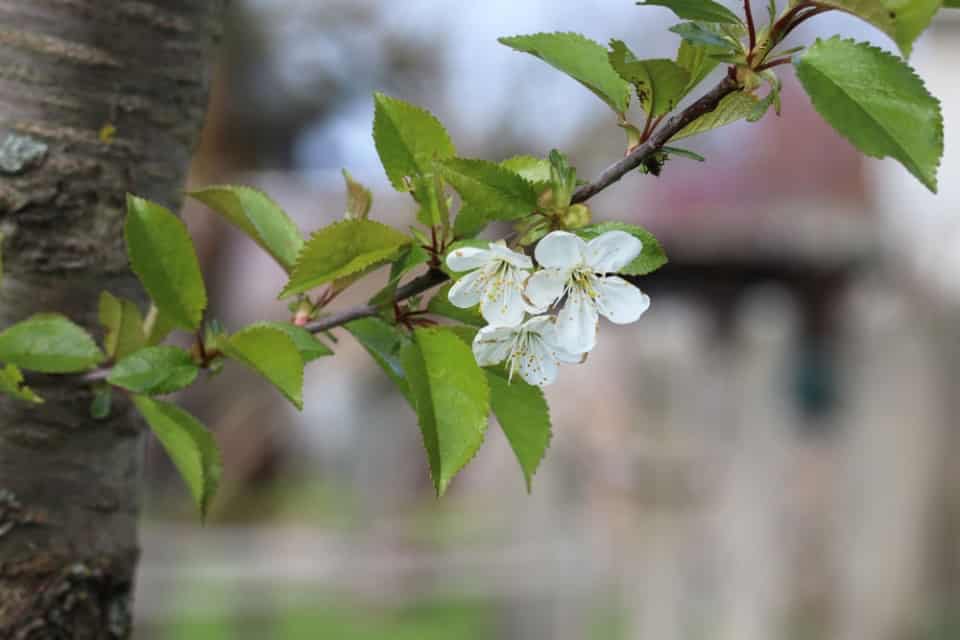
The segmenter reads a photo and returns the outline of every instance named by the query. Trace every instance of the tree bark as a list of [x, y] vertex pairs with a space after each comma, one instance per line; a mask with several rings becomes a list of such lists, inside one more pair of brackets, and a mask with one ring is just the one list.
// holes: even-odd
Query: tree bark
[[[129, 272], [122, 233], [125, 193], [133, 192], [178, 210], [185, 176], [206, 108], [210, 57], [220, 33], [225, 0], [0, 0], [0, 215], [5, 273], [0, 292], [0, 329], [38, 312], [60, 312], [99, 334], [96, 322], [97, 299], [102, 289], [142, 301], [140, 290]], [[131, 631], [131, 594], [138, 554], [137, 529], [143, 436], [141, 422], [122, 398], [115, 398], [113, 416], [100, 422], [89, 418], [90, 391], [49, 376], [34, 377], [30, 383], [47, 402], [37, 407], [0, 397], [0, 638], [22, 640], [129, 638]]]

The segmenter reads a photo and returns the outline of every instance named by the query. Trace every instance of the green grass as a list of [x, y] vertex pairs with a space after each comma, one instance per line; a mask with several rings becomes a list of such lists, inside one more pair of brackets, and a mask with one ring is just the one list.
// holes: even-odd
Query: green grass
[[253, 618], [240, 611], [231, 611], [227, 608], [205, 615], [185, 616], [168, 625], [148, 630], [147, 638], [162, 640], [259, 640], [266, 637], [277, 640], [313, 640], [317, 638], [336, 638], [340, 640], [447, 640], [480, 640], [496, 637], [492, 620], [493, 608], [485, 603], [470, 601], [435, 601], [403, 608], [364, 607], [350, 603], [335, 604], [329, 598], [321, 598], [316, 606], [281, 609], [271, 618]]

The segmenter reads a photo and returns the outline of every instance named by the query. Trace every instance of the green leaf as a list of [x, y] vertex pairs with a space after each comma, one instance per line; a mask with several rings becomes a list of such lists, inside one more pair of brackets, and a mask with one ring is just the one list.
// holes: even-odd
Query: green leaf
[[449, 225], [449, 212], [445, 206], [444, 189], [440, 176], [431, 172], [412, 178], [413, 191], [412, 195], [419, 206], [417, 220], [425, 226], [446, 229]]
[[245, 186], [215, 185], [191, 192], [190, 195], [221, 215], [251, 238], [266, 251], [288, 272], [293, 266], [304, 243], [300, 230], [279, 205], [263, 192]]
[[551, 424], [548, 406], [541, 389], [516, 379], [509, 382], [499, 371], [488, 369], [486, 373], [490, 391], [491, 407], [515, 454], [523, 472], [528, 492], [532, 490], [532, 478], [544, 456], [551, 440]]
[[381, 306], [392, 302], [398, 285], [402, 278], [412, 270], [430, 261], [430, 256], [424, 248], [418, 243], [413, 243], [403, 250], [399, 258], [392, 263], [388, 283], [368, 302], [374, 306]]
[[437, 315], [457, 321], [469, 325], [477, 327], [482, 327], [487, 324], [479, 311], [479, 307], [475, 307], [468, 309], [464, 309], [457, 307], [450, 302], [448, 297], [449, 291], [453, 283], [448, 283], [439, 289], [429, 302], [427, 308], [429, 313]]
[[218, 488], [223, 467], [219, 450], [214, 436], [194, 417], [175, 405], [145, 396], [134, 395], [133, 402], [144, 418], [180, 473], [201, 511], [202, 516], [206, 517], [211, 502]]
[[500, 163], [501, 167], [519, 175], [526, 180], [534, 185], [541, 184], [549, 184], [551, 180], [551, 164], [549, 160], [532, 156], [522, 155], [518, 155], [505, 160]]
[[820, 115], [864, 154], [875, 158], [894, 157], [932, 192], [937, 192], [937, 172], [943, 152], [943, 120], [939, 101], [931, 95], [911, 67], [899, 58], [867, 44], [837, 38], [819, 40], [794, 60], [799, 78]]
[[944, 8], [960, 9], [960, 0], [944, 0], [943, 4]]
[[690, 79], [682, 94], [681, 98], [686, 96], [696, 87], [719, 65], [719, 61], [709, 55], [716, 52], [718, 48], [692, 43], [687, 40], [682, 40], [677, 55], [677, 63], [690, 74]]
[[367, 219], [372, 205], [373, 196], [369, 189], [360, 183], [354, 180], [350, 173], [346, 169], [342, 169], [342, 174], [344, 178], [347, 192], [347, 202], [345, 215], [345, 219], [356, 219], [358, 220]]
[[745, 119], [753, 113], [758, 101], [753, 95], [741, 92], [735, 92], [723, 98], [715, 110], [696, 119], [671, 138], [671, 142], [676, 141], [713, 130], [736, 122]]
[[637, 6], [658, 6], [667, 8], [674, 12], [677, 16], [683, 19], [719, 23], [738, 24], [742, 22], [739, 17], [726, 7], [712, 0], [647, 0], [643, 2], [637, 2]]
[[155, 304], [151, 304], [149, 311], [143, 325], [143, 330], [146, 337], [146, 345], [153, 346], [162, 342], [175, 328], [175, 324], [169, 316], [161, 311]]
[[574, 231], [577, 235], [589, 240], [609, 231], [617, 230], [626, 232], [641, 240], [643, 246], [641, 254], [632, 262], [618, 273], [629, 275], [645, 275], [657, 270], [668, 262], [667, 256], [659, 242], [650, 232], [643, 228], [638, 226], [620, 222], [604, 222], [594, 225], [590, 225]]
[[262, 326], [281, 331], [287, 335], [293, 342], [297, 348], [302, 358], [304, 363], [309, 363], [321, 357], [331, 356], [335, 354], [329, 347], [315, 336], [303, 328], [289, 323], [279, 322], [262, 322], [257, 325]]
[[410, 338], [396, 327], [380, 318], [372, 317], [353, 321], [345, 325], [345, 329], [362, 345], [413, 406], [413, 402], [400, 355], [404, 347], [410, 342]]
[[629, 102], [628, 87], [609, 64], [606, 49], [599, 44], [579, 34], [573, 33], [538, 33], [538, 34], [499, 38], [499, 42], [518, 51], [525, 52], [535, 56], [578, 81], [609, 105], [616, 113], [622, 114], [626, 112]]
[[107, 291], [102, 291], [99, 303], [99, 319], [105, 330], [103, 344], [108, 358], [122, 358], [145, 345], [148, 337], [144, 334], [142, 314], [136, 304], [129, 300], [117, 298]]
[[711, 56], [719, 57], [736, 55], [736, 45], [718, 29], [711, 29], [709, 25], [691, 22], [686, 22], [670, 27], [669, 31], [681, 36], [685, 42], [709, 48]]
[[456, 158], [447, 160], [437, 165], [444, 178], [457, 190], [464, 202], [481, 211], [488, 219], [511, 220], [518, 219], [531, 213], [537, 206], [537, 193], [529, 183], [519, 175], [497, 164], [488, 161]]
[[268, 325], [264, 323], [259, 323], [244, 328], [221, 343], [222, 351], [228, 356], [245, 364], [259, 373], [272, 384], [296, 407], [302, 410], [303, 404], [302, 396], [304, 360], [296, 344], [286, 331]]
[[750, 115], [747, 117], [747, 121], [752, 123], [760, 121], [767, 113], [771, 107], [775, 107], [775, 111], [779, 116], [780, 104], [780, 87], [771, 87], [767, 95], [758, 101]]
[[88, 370], [102, 361], [104, 356], [90, 335], [82, 328], [60, 314], [38, 314], [8, 328], [0, 334], [0, 360], [28, 370], [49, 373], [74, 373]]
[[188, 330], [196, 330], [200, 325], [207, 302], [207, 297], [197, 257], [188, 231], [183, 222], [164, 207], [141, 198], [128, 195], [125, 234], [128, 253], [132, 268], [156, 305], [176, 326]]
[[162, 395], [183, 389], [193, 383], [200, 370], [188, 352], [178, 347], [170, 346], [154, 346], [142, 349], [131, 354], [122, 359], [113, 367], [106, 382], [133, 392], [154, 395]]
[[302, 250], [289, 281], [279, 297], [284, 298], [306, 292], [320, 285], [388, 262], [394, 259], [403, 247], [410, 243], [410, 238], [391, 227], [369, 220], [345, 220], [330, 225], [314, 233]]
[[[453, 333], [466, 345], [472, 348], [473, 341], [478, 333], [478, 329], [474, 326], [460, 325], [444, 325], [443, 329]], [[485, 373], [488, 369], [484, 369]]]
[[699, 162], [705, 162], [705, 158], [699, 154], [689, 150], [681, 148], [668, 146], [665, 146], [660, 149], [669, 156], [679, 156]]
[[432, 160], [455, 156], [455, 148], [446, 131], [437, 118], [424, 109], [377, 92], [374, 97], [375, 102], [374, 137], [375, 145], [390, 182], [398, 191], [408, 191], [410, 187], [405, 179], [432, 172]]
[[431, 474], [438, 495], [444, 494], [453, 478], [476, 453], [483, 441], [487, 428], [489, 408], [489, 389], [485, 374], [476, 363], [470, 347], [464, 344], [454, 332], [442, 328], [418, 329], [414, 333], [414, 342], [404, 348], [401, 358], [413, 398], [430, 464]]
[[36, 404], [44, 403], [43, 399], [34, 393], [30, 388], [23, 384], [24, 378], [21, 370], [15, 364], [7, 364], [0, 372], [0, 393], [4, 393], [24, 401]]
[[491, 221], [485, 214], [481, 208], [473, 206], [468, 203], [464, 203], [459, 210], [454, 221], [454, 234], [456, 238], [461, 239], [471, 238], [481, 232]]
[[913, 43], [929, 25], [942, 4], [942, 0], [823, 0], [820, 4], [828, 7], [832, 7], [856, 16], [878, 28], [894, 40], [907, 58], [911, 54]]
[[612, 39], [609, 57], [610, 63], [622, 78], [633, 85], [644, 110], [655, 117], [668, 113], [674, 109], [690, 80], [690, 73], [672, 60], [664, 59], [638, 60], [622, 41]]

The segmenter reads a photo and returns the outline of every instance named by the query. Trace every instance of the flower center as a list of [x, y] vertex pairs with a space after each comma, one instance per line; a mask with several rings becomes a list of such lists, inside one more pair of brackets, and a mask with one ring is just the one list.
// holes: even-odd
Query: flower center
[[514, 340], [509, 357], [508, 381], [512, 381], [513, 376], [516, 370], [525, 363], [529, 366], [533, 365], [536, 361], [535, 351], [533, 347], [535, 342], [540, 339], [540, 335], [525, 329], [520, 329]]
[[568, 290], [577, 290], [588, 296], [591, 300], [595, 300], [600, 296], [594, 285], [595, 277], [591, 269], [587, 267], [581, 267], [572, 272], [567, 287]]
[[514, 281], [512, 274], [513, 265], [505, 261], [497, 260], [491, 267], [483, 279], [483, 286], [485, 287], [487, 296], [490, 301], [500, 299], [503, 295], [505, 288], [511, 285]]

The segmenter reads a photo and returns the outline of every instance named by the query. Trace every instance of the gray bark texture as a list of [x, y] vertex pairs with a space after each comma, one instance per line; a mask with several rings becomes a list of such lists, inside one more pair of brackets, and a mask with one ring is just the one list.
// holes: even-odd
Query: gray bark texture
[[[0, 224], [5, 272], [0, 293], [0, 329], [38, 312], [60, 312], [100, 335], [95, 315], [101, 290], [143, 301], [142, 293], [129, 271], [123, 242], [124, 196], [129, 191], [179, 210], [183, 185], [206, 108], [211, 57], [220, 34], [225, 0], [0, 0]], [[115, 398], [113, 416], [100, 422], [89, 418], [90, 390], [51, 376], [35, 376], [30, 383], [47, 402], [39, 407], [0, 397], [0, 638], [6, 640], [113, 639], [131, 636], [131, 595], [138, 555], [137, 527], [143, 443], [143, 425], [123, 398]], [[100, 134], [106, 127], [116, 128], [114, 137]]]

